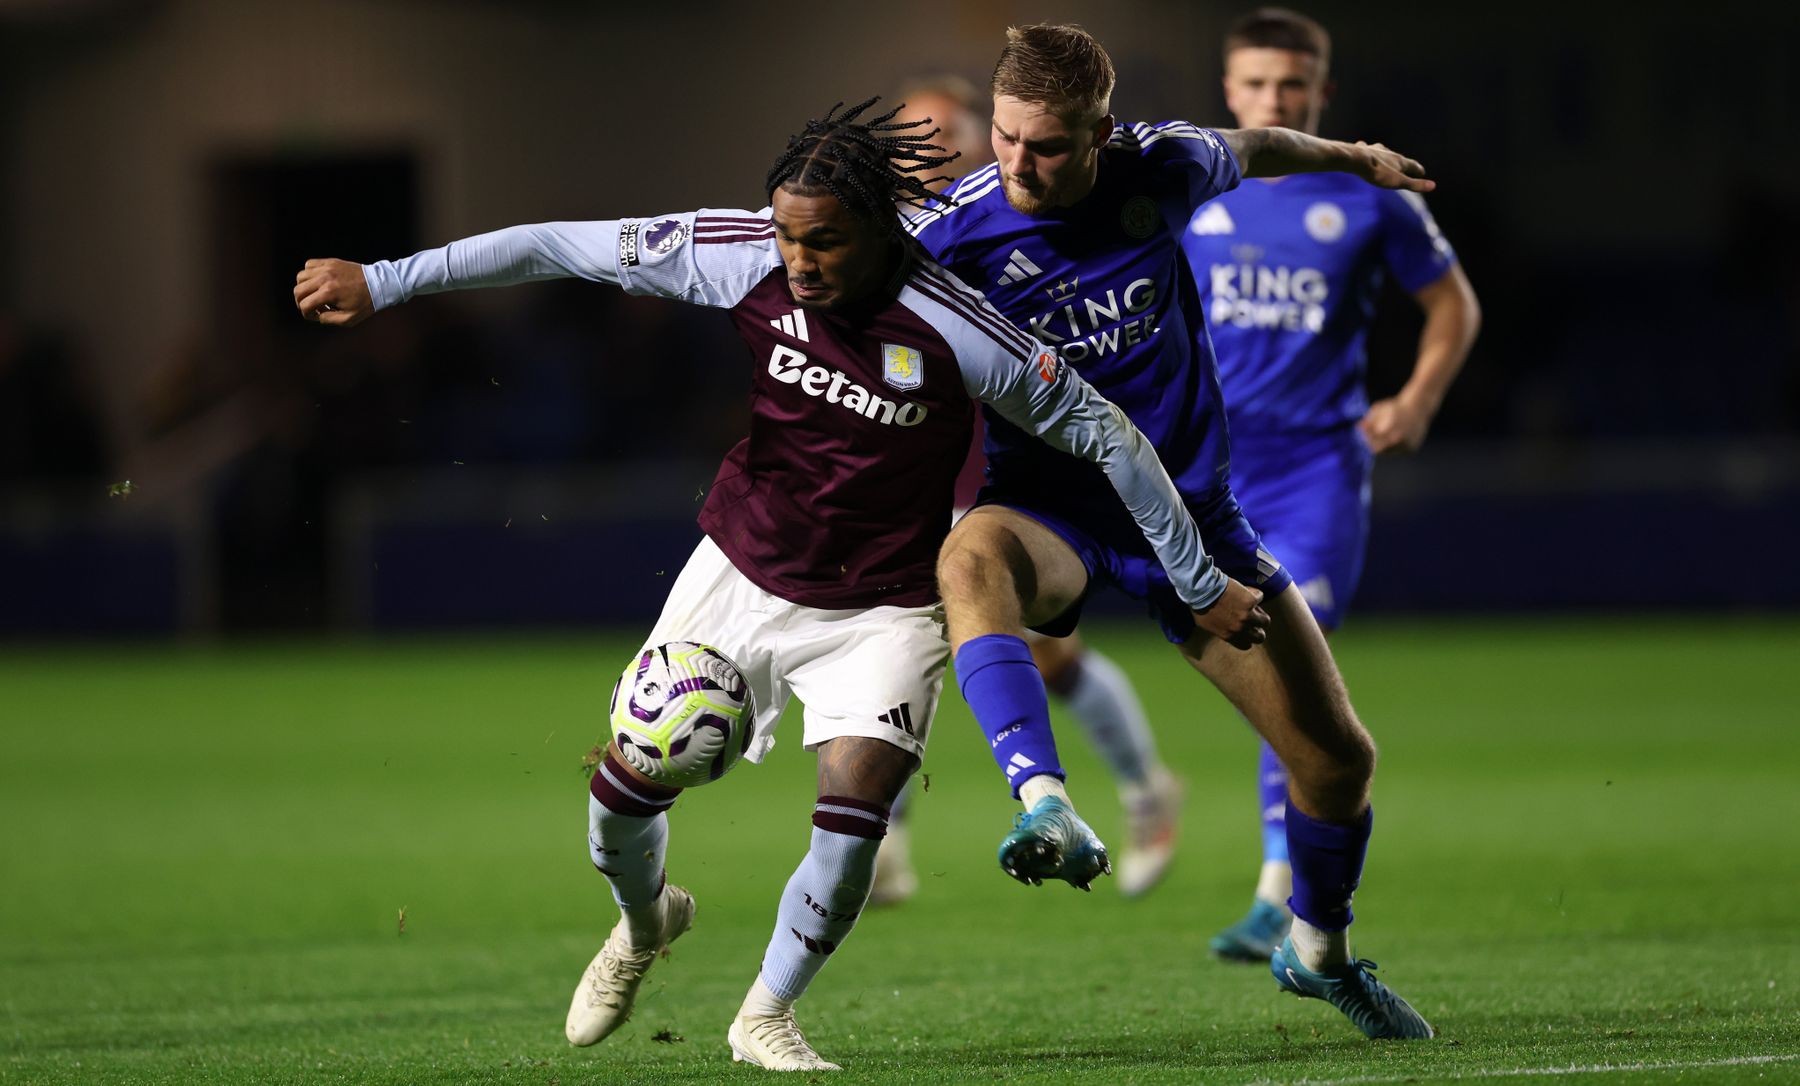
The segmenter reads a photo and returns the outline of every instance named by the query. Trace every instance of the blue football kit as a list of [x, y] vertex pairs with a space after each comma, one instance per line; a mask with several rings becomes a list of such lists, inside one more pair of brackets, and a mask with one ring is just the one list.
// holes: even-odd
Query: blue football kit
[[1380, 189], [1345, 174], [1303, 174], [1272, 180], [1254, 179], [1203, 207], [1187, 225], [1182, 242], [1200, 290], [1224, 388], [1232, 449], [1231, 487], [1270, 549], [1289, 570], [1324, 628], [1337, 627], [1359, 578], [1368, 528], [1369, 485], [1373, 459], [1356, 425], [1370, 406], [1365, 389], [1367, 335], [1386, 274], [1410, 293], [1439, 280], [1455, 263], [1455, 255], [1417, 194]]
[[[1056, 349], [1062, 359], [1129, 416], [1154, 447], [1198, 526], [1215, 569], [1273, 595], [1292, 583], [1242, 514], [1229, 486], [1230, 457], [1219, 381], [1197, 288], [1178, 241], [1197, 208], [1241, 182], [1239, 163], [1217, 133], [1181, 122], [1119, 124], [1099, 154], [1094, 188], [1072, 206], [1026, 216], [1008, 203], [997, 164], [976, 171], [952, 185], [941, 202], [910, 219], [907, 229], [945, 268], [979, 291], [1014, 325]], [[1193, 614], [1153, 555], [1132, 537], [1130, 512], [1108, 491], [1104, 477], [1066, 456], [1045, 456], [1003, 419], [986, 414], [987, 481], [977, 501], [1020, 510], [1059, 535], [1083, 562], [1092, 584], [1109, 583], [1144, 601], [1170, 641], [1183, 642], [1195, 633]], [[1063, 776], [1052, 733], [1043, 683], [1021, 638], [996, 634], [971, 639], [956, 651], [958, 682], [1014, 792], [1035, 775]], [[1055, 636], [1072, 632], [1081, 613], [1080, 602], [1039, 630]], [[1208, 607], [1224, 589], [1220, 578], [1195, 605]]]
[[[943, 266], [986, 296], [1012, 323], [1048, 345], [1128, 416], [1151, 441], [1201, 529], [1203, 541], [1219, 570], [1273, 595], [1290, 580], [1243, 517], [1228, 485], [1230, 458], [1219, 379], [1194, 278], [1178, 241], [1197, 207], [1238, 185], [1241, 175], [1235, 158], [1215, 132], [1180, 121], [1120, 125], [1100, 154], [1095, 188], [1073, 206], [1025, 216], [1007, 203], [997, 165], [977, 170], [950, 187], [942, 203], [913, 217], [907, 228]], [[1134, 522], [1102, 475], [1069, 456], [1041, 451], [1017, 428], [990, 414], [987, 418], [987, 481], [977, 502], [1022, 509], [1062, 537], [1085, 563], [1092, 582], [1110, 583], [1147, 602], [1170, 641], [1185, 641], [1194, 631], [1191, 612], [1169, 585], [1165, 572], [1135, 536]], [[1041, 630], [1054, 635], [1070, 632], [1079, 618], [1079, 605]]]
[[[1203, 297], [1227, 400], [1233, 451], [1232, 487], [1269, 546], [1284, 562], [1322, 628], [1337, 628], [1360, 578], [1367, 543], [1373, 456], [1357, 425], [1367, 411], [1365, 343], [1386, 274], [1410, 293], [1436, 282], [1451, 270], [1456, 257], [1419, 195], [1382, 189], [1345, 174], [1311, 174], [1251, 181], [1203, 207], [1189, 222], [1182, 241]], [[1265, 861], [1288, 861], [1287, 776], [1271, 747], [1263, 743], [1258, 772]]]
[[[953, 186], [943, 203], [912, 218], [907, 228], [945, 267], [986, 296], [1012, 323], [1048, 344], [1136, 423], [1154, 445], [1191, 511], [1218, 568], [1274, 598], [1294, 581], [1264, 547], [1233, 493], [1231, 448], [1219, 367], [1207, 329], [1207, 300], [1181, 247], [1192, 222], [1243, 181], [1239, 163], [1217, 133], [1182, 122], [1120, 125], [1100, 154], [1093, 188], [1072, 206], [1025, 215], [1008, 204], [997, 165], [978, 170]], [[1192, 615], [1174, 599], [1154, 560], [1132, 537], [1125, 511], [1081, 465], [1034, 448], [1002, 420], [988, 419], [988, 480], [978, 502], [1012, 507], [1049, 527], [1081, 557], [1090, 577], [1147, 600], [1170, 641], [1183, 642], [1194, 634]], [[959, 684], [1015, 794], [1037, 774], [1063, 775], [1054, 749], [1044, 689], [1023, 641], [997, 633], [968, 640], [955, 653]], [[1293, 911], [1324, 931], [1346, 928], [1372, 824], [1371, 811], [1345, 825], [1316, 821], [1285, 802], [1284, 849], [1293, 856]], [[1083, 887], [1102, 867], [1089, 862], [1098, 846], [1077, 820], [1072, 834], [1057, 830], [1073, 817], [1053, 792], [1035, 791], [1027, 814], [1001, 844], [1001, 866], [1025, 881], [1058, 876]], [[1058, 835], [1069, 847], [1045, 867], [1040, 833]], [[1041, 631], [1057, 635], [1072, 631], [1080, 606]], [[1302, 309], [1276, 320], [1325, 322], [1325, 314]], [[1358, 403], [1338, 405], [1350, 427], [1363, 414]]]

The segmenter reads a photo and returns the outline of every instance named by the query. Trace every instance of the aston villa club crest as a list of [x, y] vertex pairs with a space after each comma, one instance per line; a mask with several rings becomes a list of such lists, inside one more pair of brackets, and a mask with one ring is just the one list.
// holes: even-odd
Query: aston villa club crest
[[921, 352], [915, 348], [894, 344], [882, 344], [883, 381], [898, 390], [909, 391], [920, 388], [923, 378], [923, 361]]

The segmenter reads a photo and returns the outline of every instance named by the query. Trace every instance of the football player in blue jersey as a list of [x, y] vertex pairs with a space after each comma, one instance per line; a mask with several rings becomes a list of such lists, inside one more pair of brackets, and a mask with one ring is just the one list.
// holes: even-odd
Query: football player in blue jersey
[[1090, 586], [1108, 582], [1143, 600], [1185, 660], [1221, 690], [1275, 749], [1290, 772], [1286, 827], [1293, 874], [1293, 928], [1270, 962], [1282, 990], [1329, 1001], [1371, 1037], [1429, 1037], [1431, 1026], [1348, 952], [1352, 894], [1360, 880], [1370, 831], [1375, 745], [1354, 712], [1323, 636], [1286, 570], [1264, 548], [1230, 490], [1223, 400], [1195, 284], [1178, 239], [1199, 206], [1250, 177], [1325, 171], [1348, 172], [1384, 188], [1430, 191], [1419, 164], [1378, 145], [1332, 142], [1281, 127], [1214, 132], [1182, 122], [1121, 124], [1108, 111], [1115, 76], [1105, 50], [1078, 26], [1013, 27], [993, 74], [995, 163], [953, 184], [940, 206], [909, 221], [908, 229], [946, 266], [1103, 391], [1153, 444], [1204, 534], [1212, 568], [1193, 606], [1176, 596], [1154, 556], [1126, 536], [1130, 510], [1103, 492], [1104, 480], [1067, 457], [1041, 455], [1005, 420], [988, 417], [989, 478], [977, 508], [957, 524], [941, 551], [938, 569], [959, 685], [1025, 810], [1000, 847], [1002, 869], [1028, 883], [1056, 877], [1083, 887], [1108, 869], [1105, 849], [1069, 803], [1050, 730], [1045, 688], [1022, 636], [1027, 627], [1054, 634], [1073, 629]]
[[[1114, 872], [1120, 891], [1129, 897], [1146, 893], [1162, 878], [1172, 859], [1183, 795], [1181, 783], [1160, 759], [1144, 708], [1127, 674], [1117, 663], [1085, 643], [1077, 632], [1064, 638], [1029, 635], [1027, 641], [1047, 687], [1090, 738], [1115, 776], [1127, 821], [1127, 839]], [[941, 73], [909, 81], [900, 91], [898, 121], [918, 121], [939, 129], [935, 142], [956, 154], [955, 171], [959, 176], [992, 161], [989, 102], [966, 78]], [[895, 805], [878, 856], [870, 904], [885, 905], [905, 900], [918, 890], [918, 878], [912, 864], [906, 814], [911, 802], [910, 785]], [[986, 468], [977, 426], [976, 445], [957, 485], [958, 514], [973, 506]], [[942, 176], [927, 182], [940, 190], [955, 178]]]
[[[1183, 244], [1193, 268], [1217, 355], [1232, 441], [1232, 488], [1271, 551], [1281, 557], [1323, 631], [1337, 628], [1359, 579], [1366, 542], [1373, 456], [1418, 450], [1478, 331], [1481, 311], [1467, 277], [1419, 195], [1380, 189], [1341, 173], [1251, 180], [1203, 207], [1190, 223]], [[1293, 11], [1268, 7], [1241, 17], [1224, 37], [1224, 92], [1228, 108], [1243, 129], [1284, 127], [1315, 134], [1330, 94], [1330, 39], [1318, 22]], [[1224, 960], [1267, 961], [1288, 931], [1292, 877], [1284, 822], [1288, 777], [1273, 749], [1264, 741], [1259, 768], [1264, 860], [1250, 913], [1211, 940], [1212, 952]], [[1385, 275], [1414, 297], [1425, 314], [1411, 375], [1398, 393], [1370, 404], [1365, 391], [1365, 341]]]

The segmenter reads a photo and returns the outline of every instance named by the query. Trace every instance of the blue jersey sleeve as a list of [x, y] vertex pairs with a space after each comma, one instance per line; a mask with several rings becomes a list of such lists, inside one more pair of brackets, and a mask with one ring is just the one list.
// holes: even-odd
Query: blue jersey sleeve
[[1411, 192], [1395, 190], [1378, 190], [1377, 207], [1380, 219], [1383, 258], [1398, 284], [1411, 294], [1441, 279], [1457, 261], [1454, 251], [1443, 235], [1421, 196]]
[[1217, 196], [1236, 188], [1242, 179], [1241, 168], [1234, 154], [1216, 132], [1184, 121], [1166, 121], [1153, 124], [1142, 122], [1119, 125], [1110, 142], [1169, 169], [1183, 172], [1186, 180], [1191, 211]]

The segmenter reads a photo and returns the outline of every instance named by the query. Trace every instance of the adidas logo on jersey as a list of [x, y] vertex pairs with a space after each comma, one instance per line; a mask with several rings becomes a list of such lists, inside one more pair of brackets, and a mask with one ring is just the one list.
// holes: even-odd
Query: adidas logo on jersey
[[1235, 225], [1224, 205], [1215, 202], [1207, 204], [1200, 214], [1191, 222], [1190, 231], [1197, 235], [1217, 235], [1234, 234]]
[[998, 285], [1009, 285], [1042, 274], [1042, 269], [1018, 249], [1011, 251], [1004, 273], [997, 279]]
[[776, 319], [770, 321], [771, 325], [790, 337], [803, 342], [810, 342], [809, 338], [804, 309], [796, 308], [793, 312]]

